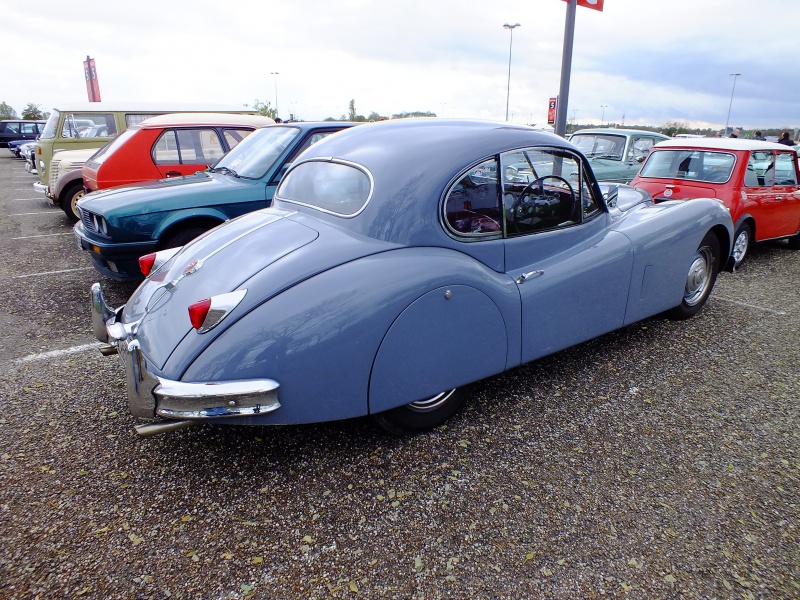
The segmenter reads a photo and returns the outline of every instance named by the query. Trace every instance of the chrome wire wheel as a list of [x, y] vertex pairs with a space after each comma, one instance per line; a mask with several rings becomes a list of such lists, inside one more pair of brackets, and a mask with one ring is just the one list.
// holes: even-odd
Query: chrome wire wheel
[[694, 258], [688, 273], [685, 286], [684, 299], [685, 304], [691, 307], [697, 305], [706, 295], [713, 283], [713, 279], [715, 259], [713, 250], [708, 246], [702, 246], [697, 252]]
[[447, 403], [457, 389], [453, 389], [447, 392], [443, 392], [431, 398], [410, 403], [406, 406], [411, 410], [415, 412], [429, 412], [434, 410]]

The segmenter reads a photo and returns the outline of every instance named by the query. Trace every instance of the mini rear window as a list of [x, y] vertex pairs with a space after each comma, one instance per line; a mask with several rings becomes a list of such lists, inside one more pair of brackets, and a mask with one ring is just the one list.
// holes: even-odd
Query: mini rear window
[[355, 165], [325, 160], [327, 161], [310, 161], [299, 164], [284, 177], [276, 193], [277, 198], [319, 209], [326, 212], [349, 217], [358, 214], [364, 207], [370, 198], [372, 190], [371, 176]]
[[729, 153], [713, 151], [692, 150], [688, 149], [662, 150], [655, 149], [650, 155], [640, 171], [639, 176], [643, 177], [677, 179], [685, 179], [710, 183], [722, 183], [727, 182], [731, 175], [735, 162], [735, 156]]

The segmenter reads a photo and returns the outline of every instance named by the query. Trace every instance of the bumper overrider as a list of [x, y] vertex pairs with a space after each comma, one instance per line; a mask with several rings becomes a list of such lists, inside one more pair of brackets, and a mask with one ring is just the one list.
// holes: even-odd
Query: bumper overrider
[[124, 306], [114, 310], [106, 304], [100, 284], [96, 283], [91, 286], [91, 306], [93, 333], [104, 345], [100, 350], [105, 355], [118, 354], [124, 366], [129, 409], [134, 417], [153, 421], [136, 427], [137, 434], [145, 437], [168, 431], [180, 429], [202, 422], [234, 421], [237, 417], [251, 417], [272, 412], [281, 407], [278, 398], [279, 384], [273, 380], [266, 379], [192, 383], [165, 379], [151, 374], [147, 368], [147, 363], [136, 337], [139, 322], [124, 324], [119, 320]]

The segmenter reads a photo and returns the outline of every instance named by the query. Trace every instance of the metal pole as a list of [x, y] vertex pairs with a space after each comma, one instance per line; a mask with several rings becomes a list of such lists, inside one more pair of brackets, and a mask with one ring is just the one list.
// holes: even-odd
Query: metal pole
[[740, 73], [733, 73], [729, 75], [734, 77], [733, 84], [730, 101], [728, 113], [726, 118], [726, 122], [725, 126], [724, 135], [727, 135], [728, 129], [731, 110], [733, 98], [734, 97], [735, 85], [737, 77], [742, 75]]
[[555, 128], [555, 134], [564, 137], [566, 132], [566, 126], [571, 68], [572, 54], [574, 35], [575, 16], [577, 4], [577, 0], [568, 0], [565, 26], [564, 43], [562, 55], [562, 60], [561, 79], [557, 104]]
[[502, 26], [509, 30], [510, 34], [509, 53], [508, 70], [507, 97], [506, 116], [505, 120], [508, 121], [509, 110], [510, 88], [511, 60], [512, 53], [513, 33], [513, 29], [520, 26], [520, 24], [516, 22], [513, 26], [507, 23]]
[[278, 117], [279, 116], [278, 111], [278, 103], [277, 82], [277, 76], [280, 72], [273, 72], [269, 73], [275, 76], [274, 80], [275, 94], [275, 105], [276, 117]]

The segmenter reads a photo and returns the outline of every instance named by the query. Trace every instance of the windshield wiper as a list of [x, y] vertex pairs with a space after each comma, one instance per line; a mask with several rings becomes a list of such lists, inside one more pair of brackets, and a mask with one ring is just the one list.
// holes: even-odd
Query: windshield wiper
[[218, 168], [212, 169], [213, 172], [220, 172], [220, 173], [233, 175], [235, 177], [240, 178], [240, 176], [232, 169], [223, 166]]

